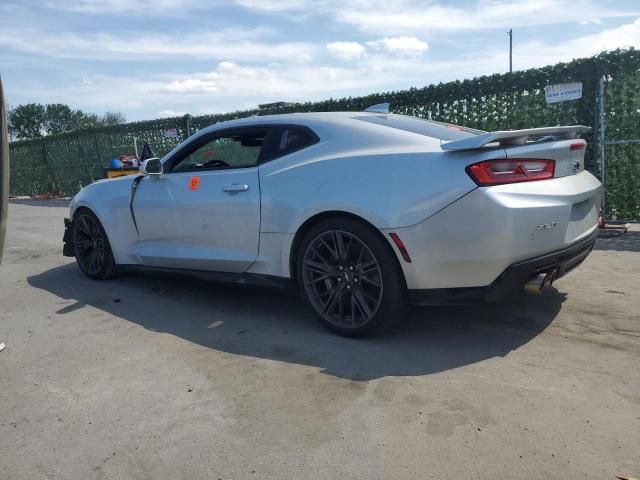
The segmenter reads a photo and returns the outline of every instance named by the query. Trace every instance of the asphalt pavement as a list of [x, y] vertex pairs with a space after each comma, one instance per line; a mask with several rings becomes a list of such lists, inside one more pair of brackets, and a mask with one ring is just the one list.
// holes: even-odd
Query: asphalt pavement
[[525, 297], [503, 304], [415, 309], [408, 320], [380, 336], [365, 340], [339, 338], [321, 328], [296, 297], [284, 291], [217, 284], [178, 277], [135, 274], [97, 283], [84, 277], [72, 260], [61, 256], [65, 201], [10, 201], [7, 243], [0, 275], [0, 342], [7, 346], [0, 354], [0, 479], [403, 479], [613, 479], [617, 476], [640, 477], [640, 229], [599, 239], [596, 249], [583, 265], [538, 297]]

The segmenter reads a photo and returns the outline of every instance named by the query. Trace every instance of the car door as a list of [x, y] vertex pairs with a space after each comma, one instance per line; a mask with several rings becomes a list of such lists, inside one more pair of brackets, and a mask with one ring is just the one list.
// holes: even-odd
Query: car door
[[159, 177], [146, 176], [141, 180], [136, 190], [132, 208], [140, 239], [132, 250], [144, 266], [189, 269], [236, 273], [246, 271], [258, 255], [260, 223], [260, 193], [258, 167], [263, 145], [269, 133], [269, 128], [241, 128], [213, 134], [193, 141], [163, 163], [164, 173]]

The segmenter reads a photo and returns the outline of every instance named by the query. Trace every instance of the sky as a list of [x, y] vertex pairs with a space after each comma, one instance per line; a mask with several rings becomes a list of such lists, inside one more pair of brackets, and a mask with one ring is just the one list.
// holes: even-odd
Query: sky
[[463, 0], [459, 1], [421, 0], [0, 0], [0, 70], [9, 106], [27, 103], [61, 103], [90, 112], [120, 111], [131, 121], [186, 114], [199, 115], [249, 109], [271, 101], [311, 101], [402, 89], [508, 71], [508, 29], [513, 28], [513, 69], [520, 70], [593, 55], [604, 50], [640, 46], [640, 0]]

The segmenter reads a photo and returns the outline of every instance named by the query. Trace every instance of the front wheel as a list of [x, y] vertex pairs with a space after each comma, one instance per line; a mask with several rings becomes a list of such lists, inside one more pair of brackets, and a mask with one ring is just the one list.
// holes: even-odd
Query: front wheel
[[76, 216], [73, 223], [73, 242], [75, 255], [78, 266], [84, 274], [93, 279], [105, 279], [115, 275], [115, 264], [110, 245], [105, 232], [97, 217], [88, 210], [83, 209]]
[[360, 336], [370, 333], [403, 317], [406, 310], [406, 291], [400, 267], [389, 245], [384, 242], [379, 233], [363, 223], [347, 218], [336, 218], [320, 222], [307, 233], [298, 252], [296, 265], [299, 290], [322, 324], [334, 332], [347, 336]]

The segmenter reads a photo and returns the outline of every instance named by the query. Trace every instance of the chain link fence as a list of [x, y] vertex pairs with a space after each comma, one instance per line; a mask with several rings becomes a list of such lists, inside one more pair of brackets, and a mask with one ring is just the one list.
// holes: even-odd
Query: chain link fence
[[[638, 161], [640, 145], [606, 143], [612, 139], [639, 138], [640, 106], [640, 52], [631, 49], [608, 52], [592, 57], [540, 68], [500, 75], [494, 75], [406, 90], [308, 103], [282, 108], [241, 111], [223, 114], [194, 117], [189, 116], [133, 123], [76, 132], [38, 140], [14, 142], [10, 146], [11, 166], [11, 191], [13, 195], [57, 194], [74, 195], [80, 187], [103, 175], [103, 170], [111, 159], [134, 151], [134, 143], [149, 142], [157, 155], [163, 155], [194, 132], [220, 121], [256, 115], [317, 111], [359, 111], [375, 103], [390, 102], [392, 111], [484, 130], [516, 129], [560, 125], [582, 124], [595, 128], [587, 137], [586, 168], [600, 177], [599, 139], [603, 125], [598, 114], [597, 100], [599, 80], [604, 76], [607, 80], [605, 103], [605, 123], [607, 128], [605, 153], [609, 160], [606, 164], [607, 215], [630, 219], [640, 219], [640, 165]], [[544, 89], [546, 85], [566, 82], [581, 82], [583, 87], [581, 99], [549, 104], [545, 100]]]

